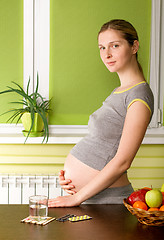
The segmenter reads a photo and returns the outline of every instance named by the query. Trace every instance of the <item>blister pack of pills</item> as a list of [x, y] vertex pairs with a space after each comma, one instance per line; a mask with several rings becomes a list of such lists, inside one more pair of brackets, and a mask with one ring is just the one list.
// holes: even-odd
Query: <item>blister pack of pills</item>
[[75, 216], [67, 219], [71, 222], [75, 222], [80, 221], [89, 220], [93, 218], [87, 215], [82, 215], [84, 216]]
[[72, 214], [68, 214], [66, 215], [65, 215], [56, 219], [56, 221], [63, 222], [70, 220], [68, 219], [75, 216], [77, 215]]

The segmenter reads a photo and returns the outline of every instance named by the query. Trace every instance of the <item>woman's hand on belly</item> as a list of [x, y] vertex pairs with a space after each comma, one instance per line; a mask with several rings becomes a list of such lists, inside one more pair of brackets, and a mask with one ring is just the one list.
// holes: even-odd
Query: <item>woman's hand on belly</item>
[[64, 170], [61, 170], [59, 173], [59, 183], [63, 190], [65, 190], [68, 194], [72, 194], [71, 195], [76, 193], [75, 189], [74, 191], [75, 186], [71, 184], [72, 180], [70, 179], [65, 179], [64, 173], [65, 174]]

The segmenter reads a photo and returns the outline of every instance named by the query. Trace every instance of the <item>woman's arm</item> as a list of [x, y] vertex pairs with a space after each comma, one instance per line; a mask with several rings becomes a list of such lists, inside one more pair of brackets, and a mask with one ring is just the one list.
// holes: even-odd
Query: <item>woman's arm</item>
[[78, 192], [76, 194], [64, 197], [59, 197], [55, 199], [49, 200], [49, 206], [52, 207], [75, 206], [79, 205], [79, 204], [103, 190], [111, 185], [130, 167], [133, 160], [140, 146], [146, 131], [148, 125], [150, 120], [150, 112], [148, 108], [141, 102], [134, 102], [130, 107], [127, 112], [122, 134], [118, 150], [115, 156], [97, 175], [94, 179], [93, 179], [85, 186]]

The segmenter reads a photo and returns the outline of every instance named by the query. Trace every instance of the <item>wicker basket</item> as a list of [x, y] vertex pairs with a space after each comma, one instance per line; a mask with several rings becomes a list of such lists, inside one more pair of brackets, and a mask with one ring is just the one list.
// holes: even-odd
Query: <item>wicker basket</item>
[[132, 214], [133, 215], [135, 215], [140, 223], [152, 226], [164, 226], [164, 212], [162, 211], [146, 211], [138, 208], [134, 208], [130, 205], [128, 203], [127, 199], [124, 199], [123, 202], [125, 206]]

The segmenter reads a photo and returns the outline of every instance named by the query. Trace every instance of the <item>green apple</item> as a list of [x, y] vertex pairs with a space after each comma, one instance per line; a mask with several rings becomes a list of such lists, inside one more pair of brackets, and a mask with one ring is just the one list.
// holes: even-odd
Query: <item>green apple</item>
[[164, 183], [161, 188], [161, 192], [164, 192]]
[[160, 190], [156, 189], [153, 189], [151, 190], [146, 193], [145, 198], [146, 202], [149, 207], [157, 207], [161, 206], [163, 198], [163, 196]]

